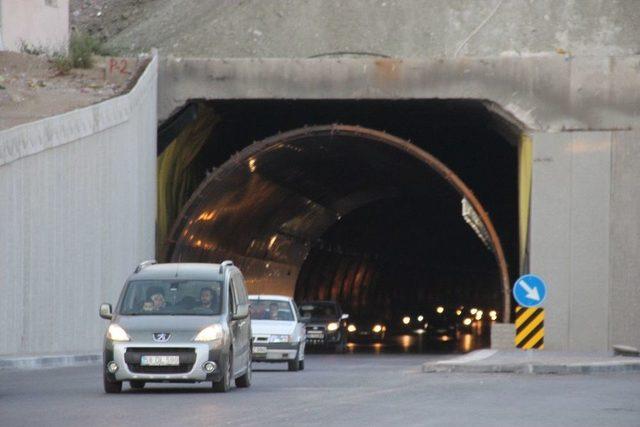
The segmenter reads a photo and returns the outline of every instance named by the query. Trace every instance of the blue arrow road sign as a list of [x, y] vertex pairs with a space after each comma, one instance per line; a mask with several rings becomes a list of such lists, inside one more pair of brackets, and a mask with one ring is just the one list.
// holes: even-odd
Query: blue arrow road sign
[[515, 283], [513, 290], [513, 294], [516, 301], [521, 307], [536, 307], [541, 305], [544, 301], [546, 297], [546, 285], [540, 277], [532, 274], [528, 274], [520, 277]]

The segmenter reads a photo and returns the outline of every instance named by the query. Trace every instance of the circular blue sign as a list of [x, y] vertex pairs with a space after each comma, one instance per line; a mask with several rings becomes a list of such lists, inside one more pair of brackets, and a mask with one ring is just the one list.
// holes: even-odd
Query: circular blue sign
[[539, 306], [544, 302], [547, 293], [544, 281], [538, 276], [531, 274], [527, 274], [516, 280], [513, 289], [513, 294], [517, 304], [523, 307], [535, 307]]

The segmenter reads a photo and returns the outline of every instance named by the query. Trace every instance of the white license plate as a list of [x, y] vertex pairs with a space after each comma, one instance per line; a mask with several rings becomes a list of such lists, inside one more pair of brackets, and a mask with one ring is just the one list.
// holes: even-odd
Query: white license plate
[[179, 360], [179, 356], [170, 356], [164, 355], [160, 356], [156, 355], [147, 355], [141, 357], [141, 366], [177, 366], [180, 364]]
[[253, 347], [253, 353], [256, 354], [262, 354], [267, 353], [267, 347], [263, 346], [257, 346]]
[[324, 333], [320, 332], [307, 332], [307, 336], [312, 339], [320, 339], [324, 338]]

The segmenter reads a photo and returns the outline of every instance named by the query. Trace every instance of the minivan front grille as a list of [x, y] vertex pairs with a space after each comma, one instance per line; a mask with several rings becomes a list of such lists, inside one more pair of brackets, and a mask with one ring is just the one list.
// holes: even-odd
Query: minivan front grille
[[[136, 373], [160, 373], [169, 374], [186, 373], [191, 371], [196, 359], [196, 353], [194, 348], [150, 347], [129, 347], [125, 353], [125, 361], [130, 371]], [[141, 357], [149, 355], [165, 355], [170, 356], [175, 355], [179, 356], [179, 365], [175, 366], [141, 366]]]
[[130, 371], [136, 373], [147, 373], [151, 374], [156, 373], [170, 374], [187, 373], [191, 371], [193, 367], [193, 364], [181, 364], [178, 366], [142, 366], [139, 364], [128, 364], [127, 365]]

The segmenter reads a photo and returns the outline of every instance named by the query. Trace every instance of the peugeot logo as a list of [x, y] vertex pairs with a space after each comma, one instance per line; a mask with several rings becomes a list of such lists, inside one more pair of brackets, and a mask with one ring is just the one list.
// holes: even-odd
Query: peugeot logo
[[169, 333], [153, 333], [153, 340], [156, 342], [162, 343], [167, 342], [170, 338], [171, 334]]

